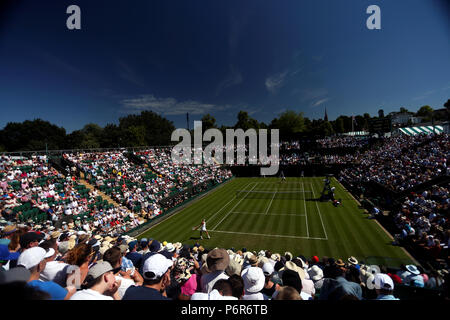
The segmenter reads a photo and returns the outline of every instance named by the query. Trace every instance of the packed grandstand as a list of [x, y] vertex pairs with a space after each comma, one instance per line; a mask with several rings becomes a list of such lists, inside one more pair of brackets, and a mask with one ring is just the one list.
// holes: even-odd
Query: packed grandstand
[[[450, 279], [448, 273], [450, 233], [449, 222], [450, 145], [449, 134], [402, 135], [375, 139], [365, 137], [339, 137], [317, 140], [314, 149], [306, 148], [298, 141], [280, 143], [280, 166], [306, 168], [313, 166], [343, 165], [337, 168], [336, 177], [394, 237], [396, 245], [404, 246], [421, 264], [402, 265], [399, 269], [383, 265], [375, 266], [352, 257], [303, 256], [301, 252], [271, 252], [262, 248], [258, 252], [240, 248], [209, 248], [204, 244], [169, 243], [163, 239], [138, 238], [131, 236], [134, 230], [160, 218], [197, 195], [206, 192], [233, 177], [230, 167], [215, 164], [191, 165], [175, 165], [171, 160], [169, 147], [134, 150], [96, 151], [74, 151], [56, 155], [40, 154], [0, 155], [0, 207], [1, 219], [0, 295], [30, 299], [75, 300], [312, 300], [412, 300], [449, 298]], [[79, 279], [74, 281], [72, 270], [79, 270]]]

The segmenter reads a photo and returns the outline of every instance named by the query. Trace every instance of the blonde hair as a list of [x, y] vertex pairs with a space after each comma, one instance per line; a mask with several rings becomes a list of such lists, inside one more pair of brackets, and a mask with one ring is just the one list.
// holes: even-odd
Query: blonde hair
[[276, 296], [275, 300], [302, 300], [302, 299], [298, 291], [294, 288], [290, 286], [282, 286], [278, 292], [277, 296]]

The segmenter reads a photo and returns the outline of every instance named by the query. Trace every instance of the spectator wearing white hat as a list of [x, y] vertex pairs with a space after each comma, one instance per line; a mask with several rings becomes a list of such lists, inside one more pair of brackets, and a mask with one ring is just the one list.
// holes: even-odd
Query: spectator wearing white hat
[[258, 267], [249, 267], [244, 269], [241, 275], [244, 281], [244, 294], [241, 300], [268, 300], [267, 296], [260, 292], [264, 288], [265, 280], [265, 276], [262, 269]]
[[20, 266], [24, 267], [29, 270], [31, 275], [27, 285], [35, 287], [41, 290], [50, 294], [52, 300], [68, 300], [76, 291], [75, 287], [70, 287], [66, 289], [62, 287], [56, 283], [52, 281], [43, 281], [39, 280], [41, 272], [45, 269], [46, 263], [45, 257], [47, 253], [46, 250], [40, 247], [33, 247], [23, 252], [19, 257], [17, 264], [20, 268]]
[[143, 267], [143, 275], [144, 281], [142, 286], [130, 286], [126, 291], [122, 299], [123, 300], [168, 300], [165, 290], [170, 284], [170, 273], [173, 266], [172, 260], [168, 259], [161, 254], [157, 253], [145, 260]]
[[265, 277], [265, 282], [264, 287], [261, 291], [264, 295], [271, 298], [275, 291], [279, 291], [280, 287], [277, 283], [274, 283], [271, 279], [275, 271], [274, 272], [274, 267], [271, 262], [265, 262], [262, 267], [263, 273]]
[[316, 291], [319, 291], [321, 288], [323, 284], [324, 278], [323, 270], [318, 266], [317, 265], [313, 265], [308, 271], [310, 278], [314, 283], [314, 288], [315, 286]]
[[377, 273], [374, 277], [375, 291], [376, 289], [377, 296], [376, 300], [399, 300], [398, 298], [394, 297], [393, 293], [394, 289], [394, 284], [392, 278], [390, 277], [386, 274], [381, 273]]

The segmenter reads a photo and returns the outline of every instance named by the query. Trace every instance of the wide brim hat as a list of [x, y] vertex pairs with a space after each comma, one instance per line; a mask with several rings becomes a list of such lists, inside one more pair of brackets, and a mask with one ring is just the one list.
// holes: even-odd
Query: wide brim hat
[[226, 274], [229, 276], [235, 275], [239, 275], [240, 276], [242, 269], [242, 265], [237, 261], [231, 258], [229, 264], [226, 269]]
[[292, 270], [298, 273], [300, 277], [302, 280], [306, 277], [304, 269], [298, 266], [293, 262], [291, 261], [287, 261], [285, 265], [280, 271], [288, 270]]
[[263, 272], [261, 268], [257, 267], [250, 267], [243, 270], [241, 277], [243, 278], [244, 282], [244, 287], [247, 292], [252, 293], [256, 293], [260, 291], [264, 288], [265, 281], [265, 277]]
[[228, 254], [225, 249], [214, 249], [208, 253], [207, 256], [206, 260], [208, 267], [208, 268], [211, 272], [218, 271], [224, 271], [228, 266], [230, 262], [230, 258]]
[[419, 275], [420, 273], [420, 272], [416, 266], [414, 265], [407, 265], [406, 267], [407, 271], [415, 275]]
[[324, 277], [322, 269], [316, 265], [313, 265], [308, 271], [308, 273], [311, 279], [315, 281], [321, 280]]
[[335, 265], [340, 267], [344, 267], [345, 265], [345, 264], [342, 259], [338, 259], [335, 261]]
[[358, 264], [358, 260], [354, 257], [352, 256], [348, 258], [348, 262], [353, 265], [357, 265]]

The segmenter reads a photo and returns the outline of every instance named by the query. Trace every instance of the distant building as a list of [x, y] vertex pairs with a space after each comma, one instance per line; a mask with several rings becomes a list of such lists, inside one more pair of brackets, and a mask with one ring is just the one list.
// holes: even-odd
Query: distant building
[[414, 113], [410, 112], [401, 113], [399, 112], [392, 112], [388, 114], [390, 115], [392, 125], [398, 125], [403, 126], [401, 125], [417, 124], [422, 122], [423, 117], [418, 117], [414, 116]]

